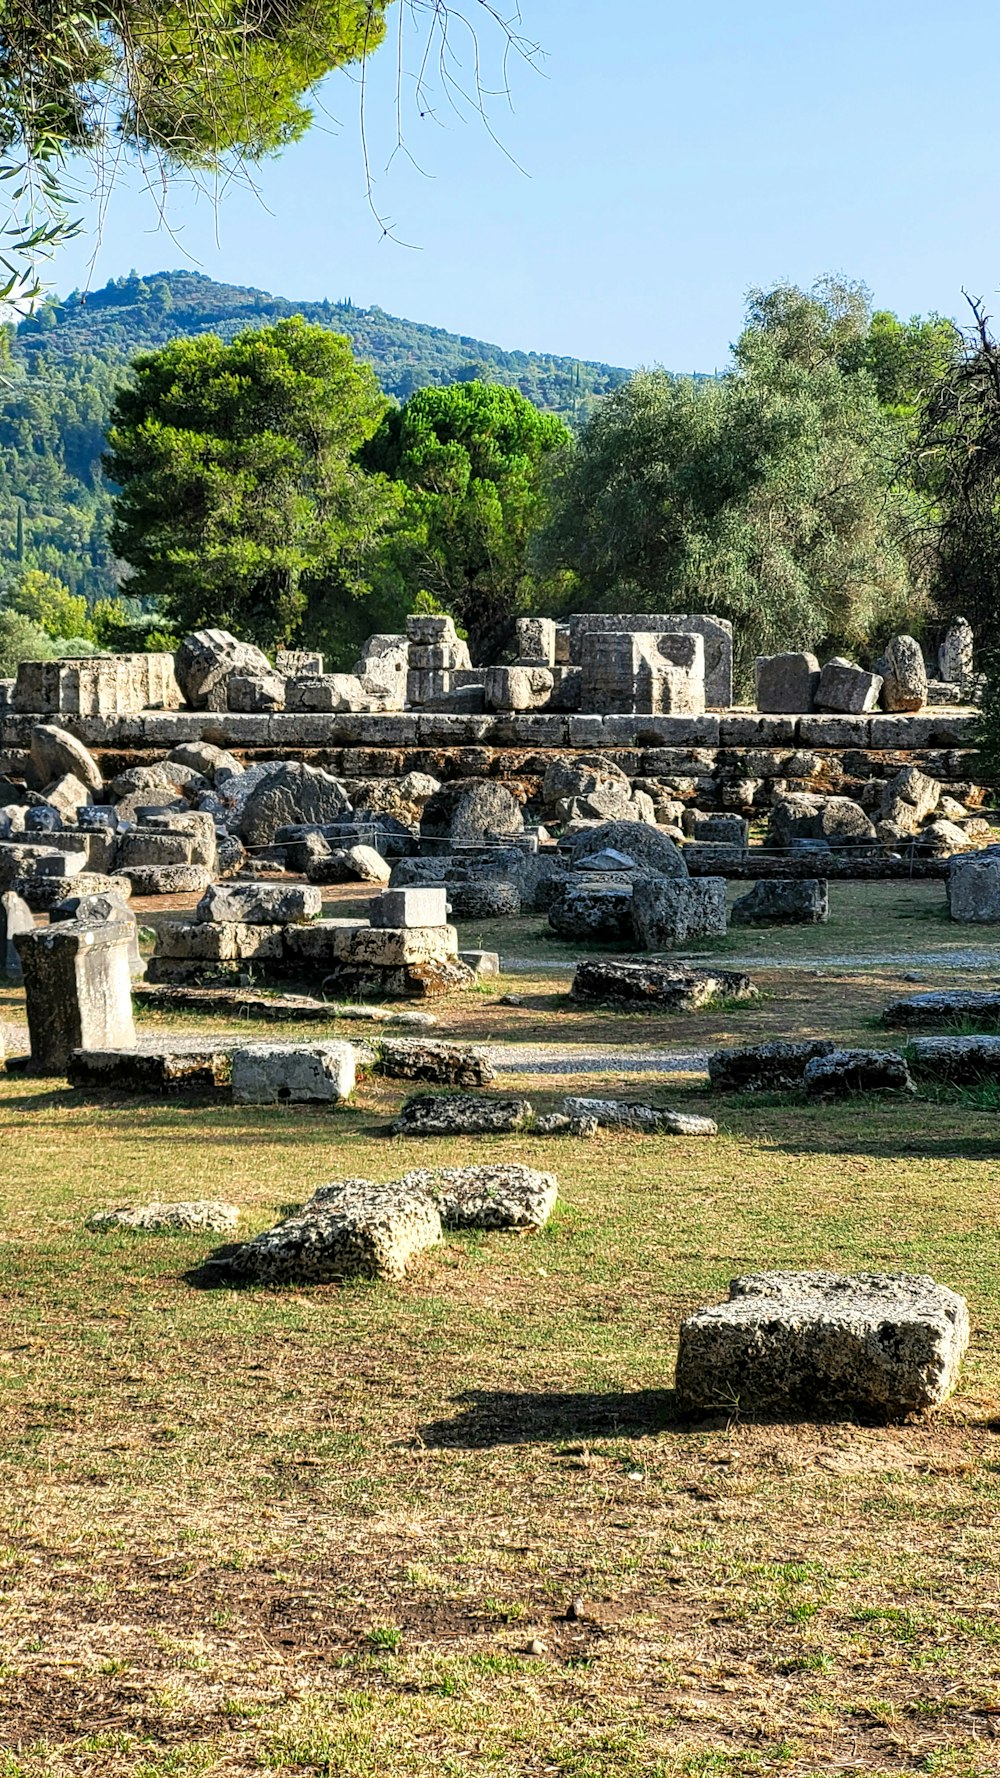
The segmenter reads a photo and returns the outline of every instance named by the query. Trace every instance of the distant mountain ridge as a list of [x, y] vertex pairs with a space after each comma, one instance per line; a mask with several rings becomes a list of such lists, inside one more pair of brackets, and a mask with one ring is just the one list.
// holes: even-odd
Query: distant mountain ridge
[[600, 397], [625, 381], [629, 373], [625, 368], [552, 354], [506, 350], [490, 343], [388, 314], [379, 307], [358, 308], [350, 301], [297, 302], [256, 289], [219, 282], [198, 272], [180, 270], [112, 280], [100, 290], [51, 301], [17, 328], [14, 356], [27, 361], [41, 355], [52, 364], [85, 354], [129, 358], [175, 337], [213, 332], [227, 340], [246, 327], [263, 326], [293, 314], [349, 337], [358, 356], [371, 364], [385, 391], [403, 402], [416, 388], [478, 378], [516, 387], [542, 408], [579, 425]]

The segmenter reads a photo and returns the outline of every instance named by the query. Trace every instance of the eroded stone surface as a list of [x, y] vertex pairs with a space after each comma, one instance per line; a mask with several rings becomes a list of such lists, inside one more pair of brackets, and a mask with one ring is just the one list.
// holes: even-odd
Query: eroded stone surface
[[240, 1104], [304, 1103], [341, 1103], [349, 1097], [355, 1086], [356, 1060], [354, 1046], [345, 1042], [333, 1040], [314, 1044], [257, 1043], [233, 1049], [231, 1061], [232, 1100]]
[[828, 886], [824, 879], [763, 879], [734, 903], [730, 913], [731, 924], [739, 926], [760, 926], [825, 923], [829, 916]]
[[718, 998], [745, 1000], [757, 998], [758, 993], [749, 976], [738, 972], [638, 961], [586, 959], [577, 966], [571, 991], [573, 999], [608, 1004], [619, 1003], [661, 1010], [695, 1010]]
[[727, 925], [726, 879], [719, 877], [705, 877], [681, 879], [641, 876], [636, 879], [632, 895], [632, 921], [638, 943], [644, 949], [658, 951], [674, 949], [694, 938], [725, 936]]
[[532, 1115], [532, 1106], [526, 1098], [481, 1097], [462, 1094], [417, 1095], [407, 1101], [392, 1125], [393, 1134], [406, 1136], [504, 1134], [515, 1132], [525, 1127]]
[[496, 1079], [496, 1070], [484, 1052], [473, 1045], [426, 1039], [383, 1038], [378, 1045], [377, 1071], [390, 1078], [428, 1082], [465, 1087], [490, 1086]]
[[355, 1276], [402, 1280], [412, 1260], [441, 1238], [441, 1217], [425, 1191], [407, 1189], [399, 1182], [383, 1186], [363, 1178], [352, 1178], [319, 1189], [302, 1210], [246, 1243], [219, 1268], [236, 1281], [274, 1285], [286, 1283], [321, 1284]]
[[569, 1095], [563, 1102], [562, 1113], [574, 1124], [593, 1119], [601, 1128], [616, 1128], [684, 1136], [715, 1136], [719, 1127], [713, 1119], [695, 1114], [657, 1107], [647, 1104]]
[[790, 1090], [801, 1086], [807, 1065], [814, 1060], [832, 1054], [836, 1046], [828, 1040], [794, 1042], [781, 1040], [761, 1044], [722, 1049], [710, 1055], [708, 1063], [709, 1078], [716, 1091], [745, 1093]]
[[402, 1187], [426, 1192], [438, 1208], [443, 1226], [452, 1228], [521, 1229], [539, 1228], [547, 1222], [557, 1199], [558, 1189], [556, 1175], [523, 1165], [511, 1163], [407, 1172], [399, 1182]]
[[241, 1214], [237, 1206], [218, 1200], [193, 1200], [173, 1202], [154, 1201], [143, 1205], [121, 1206], [113, 1210], [93, 1213], [87, 1220], [87, 1227], [96, 1232], [108, 1232], [118, 1229], [158, 1232], [169, 1230], [229, 1232], [236, 1228]]
[[908, 1091], [912, 1092], [914, 1087], [905, 1058], [897, 1052], [859, 1049], [834, 1049], [808, 1062], [803, 1075], [803, 1084], [811, 1097], [845, 1097], [857, 1094]]
[[322, 912], [322, 898], [317, 888], [310, 885], [235, 881], [211, 886], [196, 909], [197, 921], [276, 926], [290, 924], [305, 924], [318, 920]]
[[944, 1401], [955, 1386], [969, 1337], [968, 1310], [964, 1298], [925, 1276], [866, 1274], [848, 1276], [819, 1272], [767, 1273], [734, 1279], [728, 1303], [702, 1310], [682, 1323], [676, 1377], [678, 1400], [686, 1411], [808, 1415], [833, 1411], [897, 1419]]

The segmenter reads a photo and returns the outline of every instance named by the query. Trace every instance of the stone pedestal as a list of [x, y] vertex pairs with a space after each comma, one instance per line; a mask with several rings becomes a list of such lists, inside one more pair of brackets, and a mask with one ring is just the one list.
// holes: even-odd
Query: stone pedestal
[[18, 934], [15, 941], [21, 962], [26, 993], [32, 1073], [65, 1075], [73, 1050], [95, 1048], [133, 1048], [136, 1042], [130, 990], [130, 933], [127, 924], [110, 922], [94, 927], [79, 921], [67, 921]]

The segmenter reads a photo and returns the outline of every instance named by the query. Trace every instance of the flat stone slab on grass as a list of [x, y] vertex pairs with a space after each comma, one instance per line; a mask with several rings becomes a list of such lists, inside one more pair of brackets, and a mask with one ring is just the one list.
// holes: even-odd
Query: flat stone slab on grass
[[620, 960], [586, 959], [577, 966], [570, 992], [574, 1000], [608, 1004], [621, 1003], [630, 1007], [646, 1005], [654, 1010], [695, 1010], [716, 999], [749, 1000], [758, 998], [758, 991], [747, 974], [675, 964]]
[[905, 1026], [910, 1027], [943, 1025], [962, 1020], [986, 1023], [1000, 1023], [1000, 992], [964, 990], [923, 993], [891, 1002], [882, 1010], [882, 1022], [889, 1026]]
[[765, 879], [756, 883], [751, 890], [735, 902], [730, 913], [731, 924], [745, 926], [771, 926], [791, 924], [817, 924], [827, 922], [829, 913], [828, 886], [824, 879]]
[[145, 984], [132, 990], [135, 1004], [161, 1009], [202, 1013], [230, 1013], [261, 1020], [324, 1022], [349, 1021], [419, 1030], [435, 1028], [437, 1017], [431, 1013], [325, 1001], [311, 996], [290, 994], [268, 994], [227, 986], [181, 986], [170, 984]]
[[714, 1120], [700, 1115], [654, 1107], [648, 1104], [573, 1096], [563, 1099], [562, 1114], [575, 1124], [594, 1119], [600, 1127], [625, 1129], [682, 1136], [713, 1136], [718, 1134], [718, 1127]]
[[808, 1062], [803, 1074], [803, 1082], [808, 1096], [841, 1098], [857, 1094], [914, 1091], [914, 1086], [905, 1058], [896, 1052], [859, 1049], [834, 1049]]
[[376, 1071], [388, 1078], [430, 1082], [465, 1087], [480, 1087], [492, 1085], [496, 1078], [496, 1069], [483, 1051], [472, 1045], [424, 1039], [385, 1038], [378, 1045]]
[[711, 1085], [716, 1091], [744, 1093], [792, 1090], [801, 1086], [807, 1065], [814, 1060], [831, 1055], [836, 1046], [828, 1040], [796, 1042], [778, 1040], [763, 1044], [722, 1049], [709, 1055], [708, 1069]]
[[214, 1046], [210, 1040], [188, 1044], [182, 1041], [172, 1048], [157, 1047], [75, 1049], [70, 1057], [67, 1073], [70, 1086], [143, 1095], [197, 1090], [229, 1093], [231, 1046]]
[[513, 1163], [430, 1170], [418, 1170], [407, 1173], [399, 1183], [403, 1187], [425, 1191], [436, 1204], [443, 1224], [446, 1228], [529, 1229], [542, 1227], [548, 1220], [558, 1195], [557, 1177], [553, 1174]]
[[762, 1273], [733, 1280], [728, 1303], [703, 1309], [682, 1323], [676, 1377], [679, 1404], [688, 1412], [809, 1416], [835, 1411], [896, 1420], [944, 1401], [954, 1388], [970, 1336], [966, 1300], [927, 1276], [865, 1274], [846, 1276], [818, 1271]]
[[93, 1213], [87, 1220], [87, 1227], [96, 1232], [110, 1232], [117, 1229], [157, 1232], [169, 1230], [230, 1232], [236, 1228], [240, 1214], [238, 1207], [218, 1200], [196, 1200], [176, 1202], [153, 1202], [141, 1205], [122, 1206], [114, 1210]]
[[349, 1097], [355, 1086], [356, 1060], [354, 1048], [348, 1043], [335, 1040], [316, 1044], [278, 1044], [260, 1043], [233, 1049], [231, 1063], [232, 1100], [238, 1104], [308, 1103], [341, 1103]]
[[407, 1189], [399, 1182], [384, 1186], [363, 1178], [353, 1178], [320, 1188], [299, 1212], [245, 1243], [217, 1269], [237, 1281], [274, 1285], [286, 1283], [319, 1284], [354, 1277], [401, 1280], [414, 1257], [437, 1242], [441, 1235], [441, 1216], [425, 1191]]
[[909, 1060], [913, 1072], [921, 1077], [942, 1080], [958, 1085], [973, 1085], [983, 1081], [1000, 1082], [1000, 1035], [944, 1036], [917, 1038], [910, 1047]]
[[525, 1098], [492, 1098], [461, 1094], [417, 1095], [407, 1101], [391, 1126], [394, 1134], [407, 1136], [505, 1134], [522, 1130], [533, 1114], [531, 1103]]

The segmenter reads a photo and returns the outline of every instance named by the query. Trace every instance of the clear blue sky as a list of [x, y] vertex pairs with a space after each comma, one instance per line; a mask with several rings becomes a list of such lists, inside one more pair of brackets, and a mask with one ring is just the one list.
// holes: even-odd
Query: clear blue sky
[[[342, 297], [497, 343], [628, 364], [660, 362], [675, 370], [713, 369], [725, 360], [749, 286], [840, 272], [867, 282], [879, 305], [903, 312], [960, 313], [962, 285], [991, 302], [997, 289], [997, 118], [994, 57], [976, 50], [994, 40], [996, 4], [969, 0], [957, 36], [939, 6], [916, 0], [905, 11], [860, 0], [765, 0], [682, 7], [657, 1], [521, 0], [522, 30], [542, 45], [541, 73], [510, 61], [511, 110], [498, 98], [489, 107], [500, 148], [478, 121], [455, 118], [437, 87], [440, 124], [417, 117], [405, 82], [405, 144], [421, 172], [400, 153], [385, 170], [395, 139], [396, 44], [389, 42], [368, 66], [367, 130], [378, 204], [400, 239], [384, 238], [365, 201], [357, 81], [341, 73], [326, 84], [313, 133], [256, 174], [257, 194], [230, 185], [216, 206], [188, 191], [174, 191], [167, 209], [173, 240], [132, 177], [111, 198], [92, 271], [93, 238], [64, 248], [54, 268], [60, 290], [124, 273], [182, 266], [294, 298]], [[484, 19], [480, 41], [487, 83], [500, 84], [499, 41]], [[404, 60], [415, 68], [419, 46], [411, 39]]]

